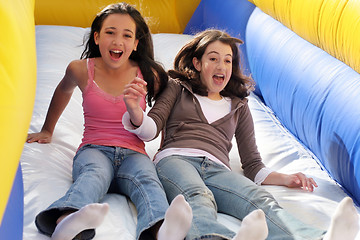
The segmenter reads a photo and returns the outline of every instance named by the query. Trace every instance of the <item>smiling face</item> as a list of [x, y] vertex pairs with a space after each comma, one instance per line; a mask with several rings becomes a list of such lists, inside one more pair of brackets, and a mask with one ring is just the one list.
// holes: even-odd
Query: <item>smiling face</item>
[[229, 81], [232, 73], [232, 50], [230, 46], [219, 41], [214, 42], [209, 44], [206, 49], [200, 60], [196, 58], [193, 58], [193, 64], [196, 70], [200, 72], [200, 78], [203, 84], [207, 85], [208, 95], [209, 99], [217, 100], [221, 99], [220, 93], [225, 87]]
[[94, 32], [94, 38], [96, 45], [99, 45], [99, 49], [103, 60], [108, 66], [116, 68], [128, 61], [132, 51], [136, 49], [138, 43], [138, 39], [136, 39], [136, 25], [133, 19], [127, 14], [110, 14], [104, 21], [101, 28], [100, 32]]

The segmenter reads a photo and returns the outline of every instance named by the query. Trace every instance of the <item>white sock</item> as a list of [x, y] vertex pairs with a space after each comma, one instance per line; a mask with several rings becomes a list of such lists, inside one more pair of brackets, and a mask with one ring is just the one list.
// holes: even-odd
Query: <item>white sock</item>
[[236, 235], [233, 239], [234, 240], [265, 240], [268, 235], [268, 229], [264, 212], [262, 210], [258, 209], [259, 210], [255, 210], [247, 215], [243, 220], [240, 229]]
[[192, 214], [192, 210], [190, 206], [183, 196], [184, 195], [179, 195], [174, 198], [166, 212], [164, 221], [161, 226], [158, 232], [157, 237], [158, 240], [183, 240], [186, 236], [190, 228], [192, 220], [193, 215]]
[[326, 240], [344, 240], [342, 239], [350, 240], [354, 240], [359, 230], [358, 215], [353, 203], [352, 199], [349, 197], [345, 197], [339, 204], [336, 209], [334, 214], [332, 217], [329, 229], [328, 230], [323, 239]]
[[72, 240], [76, 235], [84, 230], [89, 229], [93, 229], [99, 226], [102, 222], [109, 209], [109, 205], [106, 203], [103, 204], [96, 203], [92, 204], [88, 204], [77, 211], [67, 216], [57, 225], [53, 234], [51, 238], [53, 240]]

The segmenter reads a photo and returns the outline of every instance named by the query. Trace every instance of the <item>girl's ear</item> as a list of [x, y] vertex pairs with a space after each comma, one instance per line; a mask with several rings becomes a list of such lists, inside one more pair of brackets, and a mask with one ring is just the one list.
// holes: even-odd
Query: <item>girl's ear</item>
[[94, 41], [96, 45], [100, 44], [98, 43], [99, 33], [98, 32], [94, 32]]
[[193, 57], [192, 62], [196, 70], [200, 72], [201, 70], [201, 61], [200, 61], [195, 57]]
[[139, 42], [139, 39], [136, 39], [135, 42], [135, 46], [133, 50], [133, 51], [137, 51], [137, 47]]

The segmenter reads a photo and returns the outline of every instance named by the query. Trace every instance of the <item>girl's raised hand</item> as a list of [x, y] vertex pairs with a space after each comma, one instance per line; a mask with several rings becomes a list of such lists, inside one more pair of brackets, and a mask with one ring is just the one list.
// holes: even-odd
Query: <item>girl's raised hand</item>
[[135, 126], [140, 126], [143, 120], [143, 111], [140, 106], [140, 102], [143, 97], [146, 96], [147, 92], [146, 93], [145, 87], [147, 83], [143, 80], [137, 77], [129, 83], [130, 84], [125, 85], [123, 93], [125, 105], [130, 116], [131, 123]]
[[140, 107], [140, 102], [143, 97], [147, 94], [145, 86], [148, 84], [141, 78], [135, 77], [129, 84], [125, 85], [123, 93], [124, 99], [127, 109], [129, 112], [135, 109]]

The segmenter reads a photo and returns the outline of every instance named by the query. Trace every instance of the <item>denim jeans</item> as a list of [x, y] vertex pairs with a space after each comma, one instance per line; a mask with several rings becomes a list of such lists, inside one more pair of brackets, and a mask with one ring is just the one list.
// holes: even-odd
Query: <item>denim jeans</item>
[[77, 153], [74, 158], [73, 165], [73, 183], [64, 196], [55, 202], [37, 216], [35, 221], [39, 230], [47, 235], [51, 235], [55, 228], [56, 219], [65, 211], [72, 210], [77, 210], [88, 204], [100, 202], [107, 192], [118, 193], [129, 197], [136, 207], [137, 211], [137, 218], [136, 239], [149, 239], [144, 231], [148, 229], [158, 222], [164, 219], [165, 213], [169, 205], [163, 188], [158, 178], [154, 164], [146, 155], [131, 150], [118, 147], [114, 147], [93, 145], [84, 145]]
[[225, 213], [241, 220], [248, 214], [254, 210], [261, 209], [264, 211], [269, 231], [269, 235], [267, 239], [277, 239], [281, 240], [294, 239], [298, 240], [303, 239], [321, 239], [324, 234], [323, 230], [317, 229], [307, 225], [295, 218], [282, 208], [281, 208], [272, 195], [241, 174], [233, 172], [205, 157], [190, 157], [175, 155], [163, 158], [156, 166], [159, 177], [163, 185], [169, 201], [179, 194], [183, 194], [193, 210], [193, 221], [189, 232], [186, 238], [187, 240], [202, 239], [232, 239], [236, 234], [217, 221], [217, 212]]

